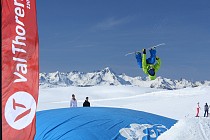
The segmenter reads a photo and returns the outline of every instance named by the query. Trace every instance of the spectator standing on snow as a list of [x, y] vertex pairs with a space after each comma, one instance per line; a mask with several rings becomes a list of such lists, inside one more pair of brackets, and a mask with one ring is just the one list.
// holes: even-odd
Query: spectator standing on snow
[[90, 102], [88, 101], [88, 97], [86, 97], [86, 99], [84, 103], [83, 102], [83, 107], [90, 107]]
[[77, 101], [74, 94], [72, 94], [72, 98], [70, 102], [70, 107], [77, 107]]
[[196, 112], [197, 110], [196, 114], [196, 117], [199, 117], [199, 113], [200, 109], [199, 103], [198, 101], [197, 106]]
[[207, 102], [204, 107], [204, 112], [205, 110], [204, 117], [208, 117], [208, 112], [209, 108]]

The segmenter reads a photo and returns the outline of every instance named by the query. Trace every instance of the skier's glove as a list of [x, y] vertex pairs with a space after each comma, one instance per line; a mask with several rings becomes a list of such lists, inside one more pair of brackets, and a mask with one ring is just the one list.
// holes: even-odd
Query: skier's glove
[[146, 49], [143, 49], [143, 54], [146, 54]]
[[136, 55], [140, 55], [141, 53], [137, 51], [138, 52], [135, 52]]

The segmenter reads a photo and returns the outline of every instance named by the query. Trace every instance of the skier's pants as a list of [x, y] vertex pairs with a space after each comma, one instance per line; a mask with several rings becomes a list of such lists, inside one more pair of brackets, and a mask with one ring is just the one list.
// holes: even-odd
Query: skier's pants
[[208, 110], [205, 110], [204, 117], [208, 117]]
[[[148, 63], [146, 64], [154, 64], [156, 60], [156, 50], [155, 49], [151, 49], [150, 52], [150, 56], [151, 57], [147, 58], [146, 62]], [[138, 66], [141, 68], [142, 68], [142, 58], [141, 53], [137, 53], [139, 54], [136, 54], [136, 58]]]
[[150, 49], [150, 57], [146, 60], [147, 62], [147, 64], [154, 64], [156, 60], [156, 50], [154, 49]]

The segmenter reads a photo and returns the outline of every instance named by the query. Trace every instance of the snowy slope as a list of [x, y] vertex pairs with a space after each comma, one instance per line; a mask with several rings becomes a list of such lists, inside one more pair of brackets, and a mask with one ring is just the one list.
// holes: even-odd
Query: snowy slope
[[169, 90], [152, 88], [148, 88], [130, 85], [119, 85], [117, 86], [101, 86], [81, 87], [71, 86], [67, 87], [51, 88], [40, 88], [40, 92], [38, 106], [38, 111], [59, 108], [68, 108], [71, 96], [71, 94], [75, 94], [78, 101], [78, 106], [81, 107], [87, 95], [90, 99], [91, 106], [96, 107], [103, 107], [124, 108], [142, 111], [163, 116], [177, 120], [181, 120], [169, 130], [160, 136], [160, 140], [200, 140], [206, 140], [210, 139], [210, 129], [209, 118], [202, 118], [204, 117], [196, 118], [194, 117], [196, 112], [196, 103], [200, 102], [201, 109], [200, 116], [204, 114], [203, 107], [206, 102], [210, 105], [210, 86], [189, 87], [187, 88], [175, 90]]
[[206, 118], [202, 117], [198, 118], [194, 117], [189, 117], [191, 118], [186, 118], [181, 120], [176, 124], [168, 131], [164, 133], [160, 136], [159, 135], [158, 140], [209, 140], [210, 138], [210, 118]]
[[86, 73], [76, 71], [64, 73], [60, 72], [48, 73], [40, 73], [39, 77], [40, 81], [40, 86], [43, 87], [57, 87], [64, 86], [62, 87], [73, 86], [77, 86], [84, 87], [100, 85], [133, 85], [143, 87], [159, 88], [164, 89], [178, 89], [188, 87], [196, 87], [202, 85], [210, 85], [209, 81], [198, 82], [200, 81], [194, 82], [192, 82], [185, 79], [175, 80], [159, 77], [158, 76], [156, 80], [150, 81], [147, 76], [147, 78], [137, 77], [132, 77], [128, 76], [125, 74], [117, 75], [114, 71], [109, 68], [105, 68], [105, 69], [99, 71]]
[[206, 102], [210, 101], [210, 86], [202, 86], [194, 88], [187, 88], [176, 90], [169, 90], [150, 88], [146, 88], [135, 86], [119, 86], [104, 86], [82, 87], [77, 87], [73, 86], [69, 87], [51, 88], [40, 88], [39, 101], [38, 106], [38, 110], [44, 110], [69, 107], [69, 102], [71, 98], [71, 94], [75, 94], [78, 101], [78, 106], [82, 106], [86, 96], [90, 97], [91, 105], [97, 107], [116, 107], [125, 108], [143, 111], [163, 116], [178, 120], [183, 118], [186, 116], [195, 116], [196, 103], [200, 101], [201, 111], [201, 115], [203, 112], [203, 106]]

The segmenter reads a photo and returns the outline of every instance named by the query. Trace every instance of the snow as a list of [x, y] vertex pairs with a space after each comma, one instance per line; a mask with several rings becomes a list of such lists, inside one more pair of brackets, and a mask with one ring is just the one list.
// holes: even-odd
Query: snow
[[155, 114], [174, 119], [179, 120], [171, 129], [162, 134], [159, 138], [161, 140], [182, 140], [180, 139], [189, 140], [206, 140], [210, 139], [210, 118], [198, 117], [199, 118], [194, 117], [196, 113], [196, 106], [198, 101], [201, 107], [200, 116], [203, 116], [204, 110], [204, 104], [207, 102], [209, 105], [210, 97], [210, 86], [189, 87], [187, 88], [175, 90], [170, 90], [151, 88], [130, 85], [126, 85], [110, 86], [105, 85], [103, 86], [81, 87], [70, 86], [70, 87], [44, 88], [40, 88], [40, 91], [38, 105], [38, 111], [59, 108], [64, 108], [69, 107], [70, 100], [72, 94], [75, 94], [78, 102], [78, 106], [82, 108], [82, 104], [84, 101], [86, 96], [88, 96], [92, 107], [103, 107], [124, 108], [142, 111]]
[[210, 138], [210, 131], [209, 133], [210, 127], [210, 118], [206, 118], [198, 117], [199, 118], [192, 117], [194, 118], [190, 117], [188, 118], [182, 119], [176, 124], [168, 131], [162, 134], [158, 139], [159, 140], [209, 140]]

